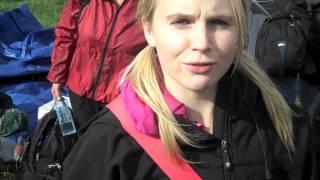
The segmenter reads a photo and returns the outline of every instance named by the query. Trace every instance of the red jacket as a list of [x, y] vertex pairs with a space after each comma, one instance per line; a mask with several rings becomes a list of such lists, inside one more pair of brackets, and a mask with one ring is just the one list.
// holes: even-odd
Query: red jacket
[[[91, 0], [89, 4], [85, 6], [79, 19], [78, 15], [80, 10], [80, 0], [68, 0], [61, 14], [60, 20], [55, 30], [55, 41], [51, 60], [52, 65], [47, 78], [52, 82], [65, 84], [69, 89], [78, 95], [92, 99], [93, 89], [93, 84], [98, 78], [99, 65], [102, 61], [101, 73], [95, 93], [94, 98], [97, 101], [106, 103], [111, 101], [118, 93], [117, 85], [118, 87], [119, 72], [127, 65], [128, 65], [135, 56], [146, 44], [142, 29], [136, 20], [136, 12], [137, 0], [125, 0], [120, 7], [112, 0]], [[105, 45], [106, 46], [105, 59], [103, 55]]]

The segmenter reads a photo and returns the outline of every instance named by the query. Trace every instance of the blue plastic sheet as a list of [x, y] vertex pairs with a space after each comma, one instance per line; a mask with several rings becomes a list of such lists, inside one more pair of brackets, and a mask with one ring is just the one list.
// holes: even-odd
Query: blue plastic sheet
[[31, 132], [33, 131], [37, 123], [37, 119], [38, 107], [46, 103], [51, 100], [52, 100], [51, 89], [51, 83], [50, 83], [46, 81], [34, 81], [30, 82], [26, 82], [15, 84], [9, 84], [3, 85], [3, 83], [0, 87], [0, 91], [4, 92], [12, 98], [13, 102], [17, 108], [25, 112], [29, 115], [29, 120], [28, 131]]
[[22, 4], [18, 8], [5, 12], [0, 12], [0, 83], [0, 90], [10, 96], [17, 108], [27, 113], [29, 117], [28, 132], [19, 132], [13, 135], [11, 138], [16, 140], [20, 137], [25, 135], [33, 131], [37, 123], [38, 107], [52, 100], [51, 91], [51, 83], [47, 81], [34, 81], [33, 77], [42, 76], [48, 72], [50, 68], [50, 58], [52, 50], [54, 38], [54, 34], [53, 29], [44, 29], [38, 20], [33, 15], [26, 4]]
[[2, 42], [0, 47], [1, 47], [0, 51], [5, 58], [13, 60], [32, 61], [40, 59], [47, 58], [51, 56], [52, 46], [53, 46], [54, 34], [53, 29], [43, 29], [45, 30], [41, 30], [33, 31], [28, 34], [23, 41], [15, 41], [8, 45], [3, 43]]
[[34, 16], [33, 16], [26, 4], [22, 4], [20, 7], [6, 12], [0, 13], [0, 78], [12, 77], [48, 72], [50, 65], [50, 58], [52, 50], [54, 38], [54, 34], [53, 29], [44, 29]]
[[10, 44], [17, 41], [23, 41], [25, 37], [29, 34], [29, 32], [35, 31], [43, 29], [42, 25], [39, 22], [32, 14], [26, 4], [22, 4], [21, 6], [15, 9], [5, 12], [0, 13], [0, 38], [2, 42], [6, 44]]
[[22, 76], [34, 74], [39, 74], [48, 72], [50, 68], [50, 58], [34, 61], [30, 62], [18, 61], [13, 61], [5, 59], [4, 60], [1, 56], [0, 59], [0, 78], [13, 78], [17, 76]]

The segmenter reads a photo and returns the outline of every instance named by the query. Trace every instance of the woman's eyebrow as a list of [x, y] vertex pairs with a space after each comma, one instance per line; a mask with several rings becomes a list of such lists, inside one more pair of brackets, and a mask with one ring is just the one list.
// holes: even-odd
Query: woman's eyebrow
[[[196, 15], [192, 14], [180, 13], [174, 13], [176, 14], [171, 14], [167, 16], [166, 15], [166, 19], [170, 20], [178, 18], [193, 19], [194, 19]], [[222, 19], [228, 21], [233, 21], [234, 19], [234, 17], [230, 15], [220, 14], [212, 14], [205, 18], [208, 19]]]
[[182, 18], [191, 19], [189, 18], [194, 18], [195, 15], [191, 14], [179, 13], [174, 13], [176, 14], [171, 14], [167, 16], [166, 15], [166, 19], [171, 20], [171, 19]]
[[229, 15], [225, 15], [217, 14], [218, 15], [213, 15], [208, 17], [207, 19], [211, 20], [222, 19], [220, 20], [231, 21], [229, 22], [234, 21], [235, 18], [233, 16]]

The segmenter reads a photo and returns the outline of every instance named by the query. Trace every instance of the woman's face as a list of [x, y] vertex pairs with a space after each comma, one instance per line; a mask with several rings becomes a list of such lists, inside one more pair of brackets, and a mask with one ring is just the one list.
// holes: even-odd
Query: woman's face
[[199, 92], [209, 90], [216, 87], [218, 81], [226, 73], [233, 61], [234, 55], [237, 49], [238, 39], [237, 31], [235, 21], [229, 0], [157, 0], [153, 18], [151, 24], [147, 22], [143, 22], [146, 37], [149, 44], [156, 48], [159, 61], [163, 74], [165, 85], [169, 91], [182, 92], [188, 91]]

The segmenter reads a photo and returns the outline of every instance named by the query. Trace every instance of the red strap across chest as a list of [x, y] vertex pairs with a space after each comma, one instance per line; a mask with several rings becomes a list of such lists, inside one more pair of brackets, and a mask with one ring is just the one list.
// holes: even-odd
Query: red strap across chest
[[153, 160], [171, 180], [198, 180], [202, 179], [198, 175], [187, 162], [180, 162], [179, 164], [171, 160], [165, 151], [162, 143], [160, 138], [153, 137], [142, 133], [136, 130], [132, 123], [128, 114], [125, 110], [123, 102], [120, 96], [107, 105], [108, 109], [112, 111], [115, 116], [117, 117], [125, 131], [137, 141], [137, 142]]

